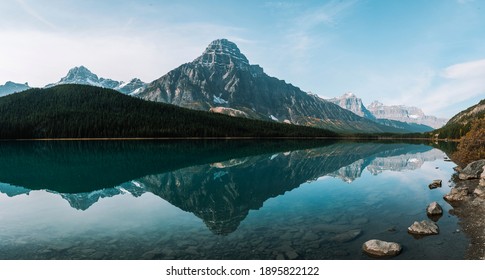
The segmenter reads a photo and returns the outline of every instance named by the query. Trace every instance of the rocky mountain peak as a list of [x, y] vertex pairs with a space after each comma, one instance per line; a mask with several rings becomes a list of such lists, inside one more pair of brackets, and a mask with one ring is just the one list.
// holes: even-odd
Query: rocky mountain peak
[[416, 107], [401, 105], [391, 105], [389, 106], [377, 101], [373, 101], [367, 108], [376, 118], [381, 119], [386, 119], [409, 123], [423, 124], [436, 129], [442, 127], [447, 121], [447, 119], [439, 118], [432, 116], [425, 115], [422, 109]]
[[352, 112], [357, 115], [371, 120], [375, 120], [375, 117], [367, 110], [363, 104], [362, 99], [357, 97], [357, 96], [350, 92], [346, 93], [340, 97], [335, 98], [327, 100], [343, 108]]
[[131, 95], [139, 92], [146, 88], [146, 84], [136, 77], [129, 82], [125, 83], [125, 82], [99, 77], [84, 66], [79, 66], [73, 68], [69, 70], [66, 76], [62, 78], [59, 82], [51, 84], [44, 86], [47, 88], [63, 84], [76, 84], [89, 85], [106, 88], [113, 89], [125, 94]]
[[351, 92], [347, 92], [349, 93], [345, 93], [342, 97], [343, 98], [356, 98], [356, 96]]
[[94, 81], [96, 81], [99, 79], [98, 76], [91, 72], [90, 70], [83, 66], [78, 66], [80, 67], [75, 67], [69, 70], [67, 75], [63, 78], [62, 77], [61, 82], [64, 81], [72, 81], [90, 79]]
[[259, 65], [250, 65], [248, 60], [235, 44], [226, 39], [219, 39], [210, 43], [202, 55], [191, 62], [184, 64], [149, 84], [146, 89], [134, 95], [140, 98], [147, 100], [167, 103], [187, 108], [247, 117], [262, 120], [321, 127], [338, 131], [397, 132], [402, 130], [381, 125], [361, 117], [317, 96], [308, 94], [297, 87], [282, 80], [267, 75]]
[[371, 107], [376, 107], [383, 106], [384, 104], [376, 100], [374, 101], [369, 105], [368, 104], [369, 109]]
[[210, 43], [206, 49], [201, 56], [194, 60], [194, 62], [204, 65], [209, 66], [217, 65], [222, 66], [234, 65], [239, 66], [249, 66], [249, 62], [245, 55], [241, 53], [239, 49], [236, 44], [226, 39], [219, 39]]

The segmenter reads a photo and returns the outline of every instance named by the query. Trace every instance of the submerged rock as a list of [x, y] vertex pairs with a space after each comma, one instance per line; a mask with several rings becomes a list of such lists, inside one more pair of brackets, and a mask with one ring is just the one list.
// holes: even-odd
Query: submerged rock
[[469, 191], [467, 187], [460, 187], [456, 188], [452, 188], [450, 192], [444, 196], [444, 199], [449, 202], [451, 203], [456, 202], [461, 202], [467, 199], [468, 197], [468, 191]]
[[459, 175], [459, 179], [464, 180], [475, 179], [479, 178], [480, 174], [483, 172], [483, 168], [485, 165], [485, 158], [481, 160], [475, 161], [469, 164], [461, 171]]
[[433, 181], [430, 185], [429, 183], [429, 188], [432, 189], [434, 189], [442, 186], [442, 180], [438, 179], [434, 180]]
[[288, 258], [288, 259], [293, 260], [297, 259], [299, 256], [297, 252], [293, 250], [292, 250], [285, 252], [285, 253]]
[[428, 216], [431, 216], [442, 215], [443, 211], [441, 206], [436, 202], [433, 202], [429, 204], [426, 211]]
[[400, 244], [393, 242], [388, 242], [380, 240], [374, 239], [373, 239], [364, 243], [362, 247], [363, 251], [369, 255], [375, 257], [390, 257], [398, 255], [401, 252], [402, 248]]
[[439, 234], [439, 229], [438, 225], [434, 222], [426, 220], [424, 220], [420, 222], [415, 221], [408, 229], [408, 232], [412, 234], [419, 235], [434, 235]]
[[333, 241], [339, 242], [343, 243], [348, 242], [353, 240], [362, 234], [362, 230], [360, 229], [355, 229], [342, 233], [338, 234], [332, 238], [330, 239]]

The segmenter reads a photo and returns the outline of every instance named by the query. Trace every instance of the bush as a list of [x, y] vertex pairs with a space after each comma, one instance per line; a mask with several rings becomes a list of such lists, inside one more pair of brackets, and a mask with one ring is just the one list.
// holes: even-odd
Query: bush
[[454, 161], [463, 166], [464, 166], [471, 162], [481, 159], [485, 159], [485, 118], [481, 118], [472, 122], [471, 126], [470, 131], [463, 136], [460, 141], [458, 145], [457, 150], [452, 156]]

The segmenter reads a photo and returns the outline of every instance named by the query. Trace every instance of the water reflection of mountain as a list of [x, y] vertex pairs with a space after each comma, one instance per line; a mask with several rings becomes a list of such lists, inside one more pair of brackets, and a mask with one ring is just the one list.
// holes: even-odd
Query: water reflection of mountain
[[428, 146], [410, 146], [410, 150], [401, 149], [397, 149], [391, 152], [387, 152], [381, 155], [379, 153], [371, 157], [360, 159], [347, 166], [341, 168], [335, 172], [328, 174], [330, 176], [340, 178], [344, 181], [350, 183], [362, 175], [362, 173], [365, 168], [371, 173], [375, 175], [387, 170], [390, 171], [414, 170], [419, 168], [427, 161], [433, 161], [440, 158], [443, 158], [443, 154], [440, 150], [434, 149]]
[[171, 141], [24, 141], [0, 142], [0, 182], [16, 186], [21, 186], [31, 189], [48, 189], [63, 193], [74, 193], [89, 192], [105, 188], [111, 188], [131, 180], [152, 174], [158, 174], [187, 167], [248, 156], [290, 150], [311, 148], [323, 145], [329, 145], [333, 142], [311, 141], [260, 141], [256, 143], [252, 141], [191, 141], [187, 140]]
[[[0, 182], [5, 182], [11, 185], [0, 185], [0, 191], [12, 195], [25, 193], [29, 189], [46, 189], [51, 192], [59, 193], [73, 208], [85, 210], [102, 198], [128, 193], [137, 197], [149, 191], [183, 210], [192, 213], [204, 221], [210, 230], [217, 234], [227, 234], [233, 232], [245, 218], [250, 210], [260, 209], [267, 199], [277, 196], [298, 187], [303, 183], [326, 175], [337, 176], [345, 180], [358, 177], [365, 167], [374, 170], [409, 168], [415, 159], [426, 160], [437, 157], [440, 153], [428, 146], [422, 145], [375, 143], [296, 142], [258, 143], [250, 142], [207, 142], [196, 148], [192, 143], [178, 144], [163, 143], [123, 143], [121, 147], [113, 147], [107, 142], [92, 151], [84, 144], [71, 144], [75, 150], [70, 152], [68, 148], [49, 147], [36, 153], [44, 156], [42, 170], [50, 174], [42, 176], [34, 172], [34, 168], [40, 168], [39, 164], [28, 165], [34, 157], [25, 152], [20, 153], [21, 160], [12, 158], [8, 153], [0, 159]], [[80, 178], [74, 189], [62, 186]], [[21, 176], [8, 174], [14, 171], [30, 175], [20, 180]], [[113, 185], [117, 186], [92, 189], [98, 186]], [[23, 190], [16, 190], [12, 185], [22, 186]], [[29, 147], [22, 147], [31, 152], [36, 150]], [[75, 157], [75, 162], [70, 162], [70, 155]], [[62, 167], [62, 162], [66, 165], [75, 165]], [[124, 155], [116, 154], [128, 152]]]

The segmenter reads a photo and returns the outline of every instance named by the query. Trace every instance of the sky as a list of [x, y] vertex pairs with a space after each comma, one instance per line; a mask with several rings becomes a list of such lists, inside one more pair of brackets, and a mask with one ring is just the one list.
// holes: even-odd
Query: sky
[[376, 99], [387, 105], [400, 104], [422, 108], [425, 114], [448, 118], [485, 98], [485, 0], [416, 0], [398, 1], [370, 0], [332, 0], [304, 1], [250, 0], [243, 1], [193, 0], [168, 1], [160, 0], [103, 0], [1, 0], [0, 5], [0, 84], [12, 81], [39, 87], [58, 81], [73, 67], [83, 65], [101, 77], [125, 81], [137, 77], [146, 82], [151, 82], [184, 63], [192, 61], [201, 54], [212, 40], [226, 38], [236, 43], [252, 64], [260, 64], [266, 73], [325, 98], [331, 98], [351, 92], [361, 98], [366, 106]]

